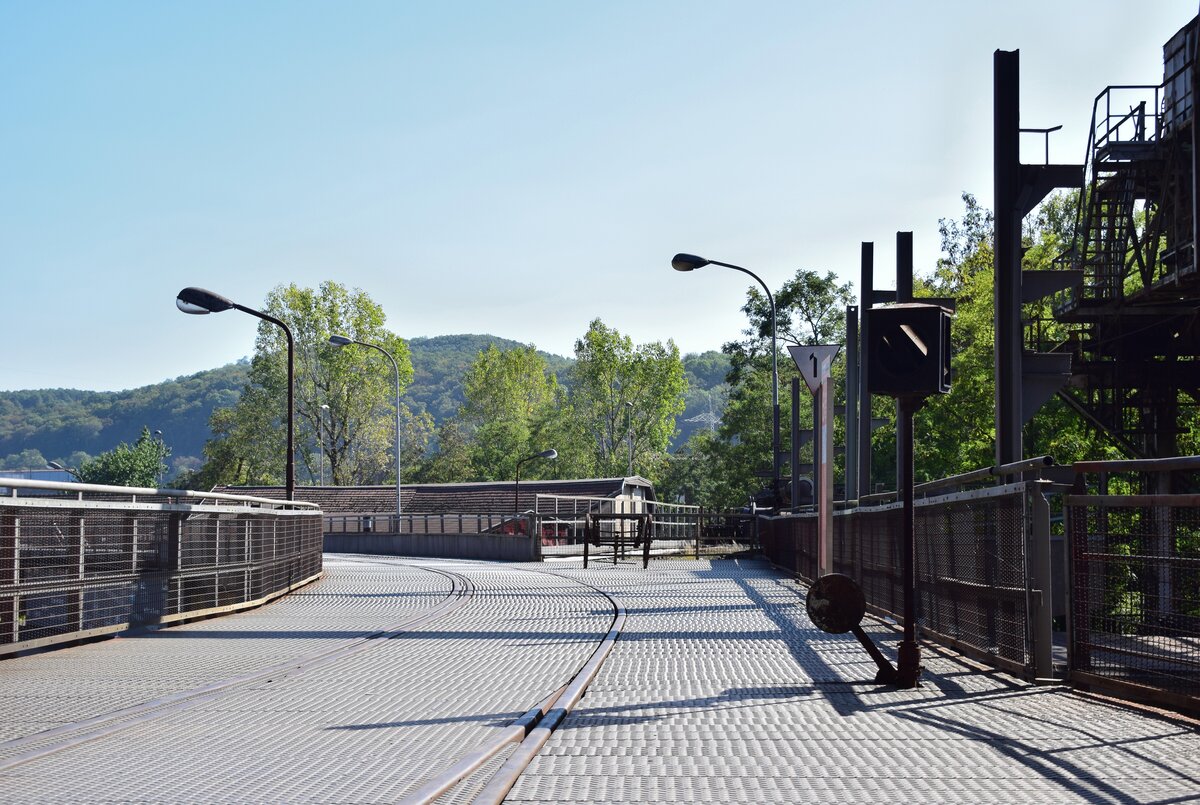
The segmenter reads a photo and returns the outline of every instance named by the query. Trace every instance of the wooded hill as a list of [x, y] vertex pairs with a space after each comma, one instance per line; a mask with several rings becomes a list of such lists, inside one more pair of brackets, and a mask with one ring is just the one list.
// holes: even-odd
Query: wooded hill
[[[49, 389], [0, 392], [0, 465], [6, 469], [41, 469], [45, 458], [78, 465], [81, 452], [95, 457], [122, 442], [135, 442], [143, 427], [162, 431], [165, 443], [173, 449], [170, 461], [176, 469], [198, 466], [204, 444], [211, 436], [207, 421], [215, 408], [234, 405], [246, 381], [250, 361], [244, 359], [233, 364], [127, 391], [99, 392], [70, 389]], [[454, 415], [463, 401], [462, 376], [479, 353], [493, 343], [502, 350], [522, 345], [518, 342], [488, 335], [467, 334], [408, 339], [415, 378], [404, 394], [404, 402], [415, 411], [428, 411], [438, 424]], [[704, 414], [710, 421], [722, 414], [727, 396], [723, 380], [730, 364], [723, 353], [709, 352], [683, 358], [689, 382], [686, 411], [677, 419], [680, 432], [672, 444], [681, 444], [692, 433], [708, 424], [683, 421]], [[573, 359], [541, 352], [561, 383], [569, 386]]]

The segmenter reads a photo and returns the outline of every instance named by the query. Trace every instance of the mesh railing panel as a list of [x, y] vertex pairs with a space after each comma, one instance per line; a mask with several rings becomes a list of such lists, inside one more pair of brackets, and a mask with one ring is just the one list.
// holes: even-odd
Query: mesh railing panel
[[1025, 666], [1030, 663], [1025, 521], [1025, 495], [1019, 492], [999, 497], [958, 501], [919, 507], [916, 515], [919, 610], [922, 625], [994, 656]]
[[[917, 503], [914, 516], [919, 621], [923, 628], [976, 650], [981, 655], [996, 657], [1027, 668], [1029, 664], [1025, 517], [1026, 495], [1023, 487], [997, 493], [976, 493]], [[901, 507], [894, 505], [840, 512], [833, 519], [833, 569], [858, 581], [872, 610], [899, 617], [904, 605], [900, 557]], [[809, 514], [767, 520], [763, 538], [763, 550], [774, 563], [811, 583], [817, 573], [817, 516]]]
[[1117, 681], [1158, 688], [1195, 699], [1200, 697], [1200, 511], [1193, 496], [1154, 496], [1157, 505], [1112, 505], [1120, 500], [1067, 498], [1066, 510], [1071, 542], [1073, 590], [1071, 668]]
[[132, 508], [127, 501], [92, 501], [85, 507], [0, 504], [0, 646], [64, 640], [93, 630], [151, 624], [178, 616], [258, 600], [321, 572], [322, 520], [319, 512], [252, 510], [220, 511], [218, 507]]

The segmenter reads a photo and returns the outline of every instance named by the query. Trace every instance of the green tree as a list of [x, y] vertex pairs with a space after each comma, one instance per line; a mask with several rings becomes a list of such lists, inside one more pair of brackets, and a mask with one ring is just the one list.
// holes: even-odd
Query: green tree
[[[930, 278], [916, 278], [917, 297], [929, 295], [954, 298], [957, 306], [952, 322], [952, 380], [950, 393], [929, 399], [915, 417], [914, 465], [918, 482], [947, 476], [994, 464], [994, 391], [993, 216], [968, 193], [962, 193], [963, 218], [939, 220], [942, 254]], [[876, 434], [876, 444], [889, 460], [884, 461], [880, 479], [889, 489], [895, 486], [894, 450], [895, 426]]]
[[437, 449], [423, 460], [413, 473], [412, 481], [419, 483], [456, 483], [475, 479], [475, 472], [471, 455], [472, 443], [465, 432], [462, 424], [456, 419], [449, 419], [438, 428], [436, 436]]
[[[295, 337], [295, 405], [297, 476], [312, 482], [321, 477], [322, 459], [335, 485], [394, 482], [395, 408], [395, 373], [390, 361], [375, 350], [356, 345], [338, 348], [327, 343], [330, 335], [338, 334], [383, 348], [393, 356], [399, 369], [401, 390], [412, 380], [412, 369], [405, 341], [386, 330], [384, 310], [364, 292], [328, 280], [314, 290], [293, 284], [272, 289], [262, 310], [288, 324]], [[216, 438], [204, 448], [209, 463], [197, 476], [219, 483], [283, 483], [284, 477], [287, 383], [286, 337], [280, 327], [263, 320], [259, 327], [247, 385], [232, 414], [214, 413], [211, 423]], [[433, 425], [426, 415], [415, 415], [401, 404], [401, 429], [426, 440]]]
[[[473, 429], [472, 462], [478, 480], [504, 480], [513, 478], [517, 461], [532, 453], [547, 449], [535, 443], [537, 425], [546, 420], [550, 408], [558, 398], [557, 381], [543, 357], [531, 346], [501, 350], [490, 344], [487, 349], [480, 352], [464, 378], [464, 393], [466, 400], [460, 411], [460, 419]], [[553, 472], [552, 468], [539, 465], [528, 469], [531, 478], [541, 472]]]
[[18, 453], [10, 454], [3, 459], [0, 468], [7, 470], [18, 470], [43, 469], [47, 462], [41, 452], [35, 449], [26, 449]]
[[[963, 193], [963, 218], [940, 220], [943, 255], [929, 280], [919, 282], [929, 295], [954, 297], [957, 307], [952, 323], [952, 383], [950, 393], [932, 399], [917, 413], [915, 455], [917, 481], [930, 480], [994, 464], [994, 258], [991, 213], [981, 207], [970, 193]], [[1055, 397], [1042, 407], [1024, 427], [1025, 455], [1050, 454], [1060, 463], [1120, 456], [1114, 445]], [[1051, 195], [1025, 225], [1023, 268], [1049, 270], [1072, 243], [1078, 195], [1078, 191]], [[1068, 327], [1054, 319], [1049, 298], [1023, 306], [1022, 319], [1034, 325], [1026, 334], [1042, 351], [1063, 348], [1072, 336]]]
[[139, 487], [158, 487], [160, 479], [167, 469], [165, 462], [171, 451], [160, 438], [151, 435], [148, 427], [143, 427], [141, 435], [133, 445], [122, 442], [113, 449], [82, 463], [78, 470], [80, 478], [84, 483]]
[[626, 475], [632, 450], [634, 471], [652, 478], [675, 430], [675, 417], [683, 411], [687, 383], [679, 350], [673, 341], [649, 343], [635, 347], [631, 339], [595, 319], [575, 346], [576, 363], [571, 373], [570, 392], [571, 401], [570, 412], [577, 432], [586, 436], [593, 474], [616, 477]]
[[[758, 286], [750, 286], [742, 309], [749, 321], [741, 340], [724, 344], [723, 351], [730, 358], [729, 399], [715, 434], [703, 435], [689, 449], [701, 457], [707, 477], [695, 485], [702, 496], [699, 501], [709, 506], [728, 507], [744, 505], [749, 497], [764, 488], [764, 476], [772, 470], [771, 364], [772, 360], [770, 302]], [[775, 292], [782, 437], [784, 450], [790, 440], [790, 381], [799, 375], [785, 348], [789, 345], [840, 344], [845, 341], [845, 307], [855, 301], [850, 283], [839, 283], [836, 274], [800, 269]], [[802, 384], [800, 419], [802, 428], [812, 428], [812, 408], [807, 388]], [[844, 381], [844, 363], [838, 360], [833, 368], [835, 387]], [[839, 420], [834, 441], [839, 441], [842, 427]], [[803, 449], [811, 456], [811, 446]]]

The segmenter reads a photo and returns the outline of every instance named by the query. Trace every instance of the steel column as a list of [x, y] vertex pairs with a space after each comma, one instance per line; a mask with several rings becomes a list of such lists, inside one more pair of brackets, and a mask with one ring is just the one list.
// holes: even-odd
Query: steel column
[[[873, 490], [871, 481], [872, 455], [871, 429], [872, 409], [871, 395], [869, 391], [868, 364], [867, 360], [861, 360], [859, 364], [858, 379], [858, 401], [860, 415], [858, 421], [858, 459], [857, 463], [859, 496], [870, 494]], [[864, 345], [868, 343], [868, 325], [866, 313], [873, 305], [873, 243], [864, 241], [861, 245], [860, 295], [859, 313], [860, 317], [859, 341]]]
[[1019, 51], [998, 51], [994, 52], [994, 250], [995, 406], [996, 464], [1003, 465], [1022, 459], [1022, 350], [1020, 317], [1021, 279], [1020, 271], [1022, 214], [1019, 205], [1020, 177], [1019, 146]]

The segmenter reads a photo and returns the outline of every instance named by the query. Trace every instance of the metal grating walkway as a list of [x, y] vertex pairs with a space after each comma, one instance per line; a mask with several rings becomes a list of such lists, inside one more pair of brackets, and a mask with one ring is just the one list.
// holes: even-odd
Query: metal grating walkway
[[[256, 611], [0, 662], [0, 802], [396, 802], [490, 740], [577, 673], [614, 621], [614, 599], [625, 611], [624, 631], [584, 697], [517, 782], [506, 801], [523, 803], [688, 802], [1200, 802], [1200, 734], [1194, 724], [1103, 702], [1056, 687], [1035, 687], [927, 650], [925, 682], [917, 690], [895, 691], [872, 685], [874, 668], [852, 637], [820, 634], [806, 620], [802, 589], [760, 562], [733, 560], [654, 560], [647, 572], [637, 565], [517, 565], [327, 555], [324, 580]], [[469, 801], [508, 755], [504, 752], [438, 802]], [[895, 635], [878, 625], [874, 630], [894, 654]]]

